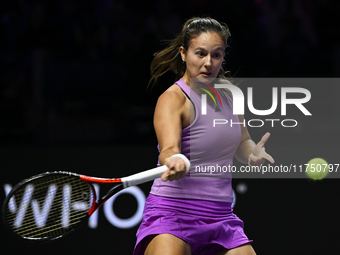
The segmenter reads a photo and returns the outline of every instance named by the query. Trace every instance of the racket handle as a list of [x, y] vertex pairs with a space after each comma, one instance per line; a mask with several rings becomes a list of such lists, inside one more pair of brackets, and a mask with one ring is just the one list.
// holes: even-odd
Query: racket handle
[[134, 186], [153, 180], [160, 177], [168, 168], [166, 165], [165, 165], [145, 171], [132, 175], [127, 177], [121, 178], [123, 185], [124, 188], [131, 187], [129, 186]]
[[[162, 177], [160, 176], [169, 168], [165, 165], [145, 171], [126, 177], [121, 178], [122, 184], [123, 182], [123, 187], [126, 188], [131, 186], [135, 186], [155, 179]], [[179, 157], [183, 159], [190, 169], [190, 161], [182, 154], [176, 154], [171, 156], [172, 157]]]

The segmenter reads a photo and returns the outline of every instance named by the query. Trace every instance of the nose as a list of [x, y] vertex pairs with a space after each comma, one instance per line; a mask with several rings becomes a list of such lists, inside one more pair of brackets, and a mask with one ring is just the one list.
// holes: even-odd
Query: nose
[[210, 55], [207, 55], [205, 60], [205, 64], [203, 64], [207, 67], [211, 66], [212, 65], [211, 61], [212, 63], [212, 59]]

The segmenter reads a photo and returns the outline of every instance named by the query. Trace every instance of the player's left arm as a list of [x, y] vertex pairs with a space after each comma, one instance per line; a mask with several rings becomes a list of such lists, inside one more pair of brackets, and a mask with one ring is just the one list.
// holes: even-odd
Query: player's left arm
[[[262, 137], [261, 141], [257, 144], [252, 140], [250, 136], [246, 126], [240, 125], [241, 129], [241, 140], [238, 149], [236, 150], [235, 157], [241, 162], [245, 164], [248, 164], [252, 166], [259, 166], [264, 163], [264, 162], [266, 158], [269, 162], [274, 163], [274, 159], [267, 153], [266, 153], [264, 145], [268, 140], [270, 136], [270, 133], [268, 132]], [[239, 120], [242, 124], [244, 121], [244, 117], [241, 115], [239, 115]]]

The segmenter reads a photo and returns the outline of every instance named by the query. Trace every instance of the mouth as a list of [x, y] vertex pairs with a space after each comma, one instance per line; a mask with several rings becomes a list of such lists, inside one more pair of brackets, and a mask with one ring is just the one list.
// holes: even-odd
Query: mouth
[[211, 75], [213, 73], [209, 72], [201, 72], [201, 76], [202, 75], [205, 77], [207, 77]]

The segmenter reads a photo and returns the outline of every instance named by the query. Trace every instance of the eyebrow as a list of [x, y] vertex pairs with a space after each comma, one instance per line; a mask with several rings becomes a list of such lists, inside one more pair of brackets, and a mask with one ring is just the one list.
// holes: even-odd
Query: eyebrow
[[[206, 49], [201, 47], [198, 47], [193, 50], [197, 51], [195, 50], [201, 50], [206, 51]], [[217, 48], [213, 50], [219, 50], [224, 51], [224, 49], [220, 47]]]

